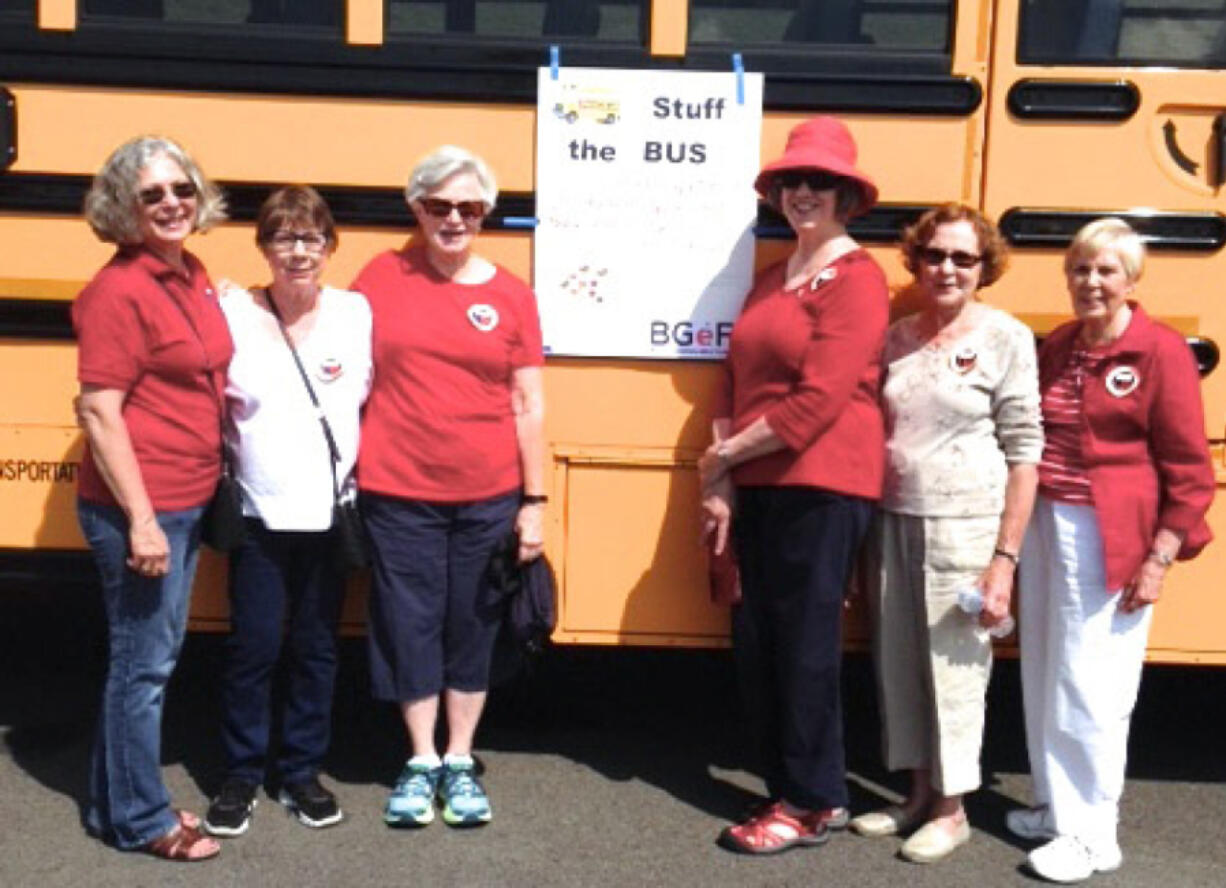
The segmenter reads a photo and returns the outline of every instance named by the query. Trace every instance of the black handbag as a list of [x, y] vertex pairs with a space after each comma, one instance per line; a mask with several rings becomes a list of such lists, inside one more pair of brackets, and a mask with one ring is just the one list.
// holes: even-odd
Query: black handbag
[[491, 686], [505, 684], [530, 667], [548, 646], [557, 621], [556, 581], [551, 567], [544, 555], [525, 563], [519, 561], [519, 535], [513, 529], [499, 543], [493, 552], [485, 574], [489, 596], [486, 605], [500, 621], [492, 656], [490, 678]]
[[266, 290], [268, 304], [289, 349], [319, 420], [329, 450], [334, 500], [330, 532], [335, 556], [341, 565], [351, 570], [365, 568], [370, 564], [369, 547], [363, 521], [354, 498], [342, 498], [336, 467], [341, 460], [340, 452], [329, 424], [296, 349], [283, 323], [270, 291]]
[[221, 552], [230, 552], [242, 545], [246, 540], [247, 530], [242, 508], [241, 492], [237, 481], [233, 475], [228, 457], [223, 452], [223, 469], [212, 498], [207, 506], [202, 519], [201, 540], [212, 548]]
[[[234, 551], [246, 541], [247, 527], [242, 508], [242, 495], [225, 442], [224, 421], [226, 412], [224, 395], [213, 368], [205, 366], [218, 405], [221, 434], [221, 456], [222, 470], [213, 494], [203, 513], [201, 524], [201, 541], [214, 549], [224, 553]], [[207, 363], [207, 352], [202, 338], [191, 316], [169, 289], [163, 286], [166, 295], [181, 313], [198, 341]]]

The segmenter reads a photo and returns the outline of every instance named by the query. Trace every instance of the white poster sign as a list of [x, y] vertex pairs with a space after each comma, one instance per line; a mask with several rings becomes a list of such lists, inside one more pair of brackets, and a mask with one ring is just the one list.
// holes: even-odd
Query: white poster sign
[[728, 336], [752, 280], [757, 200], [751, 184], [759, 168], [762, 75], [722, 73], [544, 67], [539, 73], [534, 276], [547, 354], [658, 358], [718, 358], [725, 354]]

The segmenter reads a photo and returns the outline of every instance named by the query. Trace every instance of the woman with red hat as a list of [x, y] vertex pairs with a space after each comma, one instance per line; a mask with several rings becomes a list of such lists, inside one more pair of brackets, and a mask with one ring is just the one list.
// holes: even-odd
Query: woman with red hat
[[797, 236], [796, 247], [788, 259], [760, 273], [731, 335], [724, 385], [714, 411], [713, 442], [698, 462], [703, 492], [703, 528], [718, 555], [732, 536], [741, 571], [743, 598], [733, 611], [733, 640], [744, 698], [760, 745], [769, 801], [720, 835], [721, 845], [742, 853], [765, 854], [823, 842], [848, 821], [840, 696], [841, 612], [851, 566], [870, 523], [883, 483], [883, 421], [877, 401], [881, 352], [888, 319], [888, 289], [880, 267], [847, 233], [847, 220], [868, 210], [877, 201], [877, 186], [856, 167], [856, 147], [848, 129], [835, 118], [819, 116], [792, 129], [783, 157], [765, 166], [755, 182], [756, 191], [785, 217]]

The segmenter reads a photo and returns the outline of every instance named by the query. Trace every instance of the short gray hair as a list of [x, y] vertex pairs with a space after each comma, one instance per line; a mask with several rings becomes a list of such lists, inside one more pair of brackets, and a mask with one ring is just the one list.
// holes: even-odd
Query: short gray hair
[[1102, 250], [1109, 248], [1115, 251], [1130, 282], [1135, 283], [1142, 275], [1146, 252], [1142, 238], [1127, 222], [1115, 217], [1104, 217], [1093, 221], [1082, 227], [1074, 237], [1065, 255], [1064, 270], [1068, 272], [1077, 258], [1096, 254]]
[[422, 198], [456, 174], [463, 173], [472, 173], [477, 180], [487, 212], [494, 208], [498, 194], [496, 179], [486, 162], [475, 154], [460, 147], [445, 144], [420, 159], [410, 174], [405, 191], [406, 201], [411, 202]]
[[220, 190], [204, 174], [184, 149], [172, 140], [164, 137], [147, 135], [134, 138], [115, 149], [94, 178], [84, 202], [84, 216], [99, 240], [124, 245], [140, 243], [137, 189], [140, 173], [153, 158], [163, 155], [177, 163], [197, 190], [196, 209], [193, 230], [206, 231], [226, 219], [225, 200]]

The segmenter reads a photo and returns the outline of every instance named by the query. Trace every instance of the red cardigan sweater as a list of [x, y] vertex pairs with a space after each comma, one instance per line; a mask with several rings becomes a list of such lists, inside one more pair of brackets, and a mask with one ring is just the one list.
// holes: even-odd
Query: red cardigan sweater
[[[1129, 302], [1134, 313], [1124, 334], [1107, 348], [1095, 371], [1087, 374], [1083, 388], [1083, 421], [1082, 446], [1104, 549], [1107, 590], [1120, 590], [1136, 576], [1158, 529], [1163, 527], [1184, 535], [1179, 559], [1193, 558], [1213, 537], [1204, 519], [1215, 493], [1215, 479], [1205, 436], [1199, 377], [1194, 359], [1182, 335], [1150, 318], [1139, 305]], [[1045, 393], [1065, 365], [1076, 345], [1082, 323], [1075, 321], [1061, 326], [1044, 341], [1039, 353], [1040, 390]]]
[[786, 261], [763, 271], [750, 294], [731, 334], [723, 388], [715, 406], [714, 417], [731, 417], [733, 434], [740, 431], [764, 415], [772, 430], [785, 442], [787, 448], [743, 463], [732, 469], [735, 484], [745, 486], [808, 486], [875, 500], [880, 499], [884, 468], [884, 430], [878, 399], [881, 353], [888, 320], [888, 289], [882, 270], [864, 250], [857, 250], [840, 257], [818, 275], [813, 286], [784, 291]]

